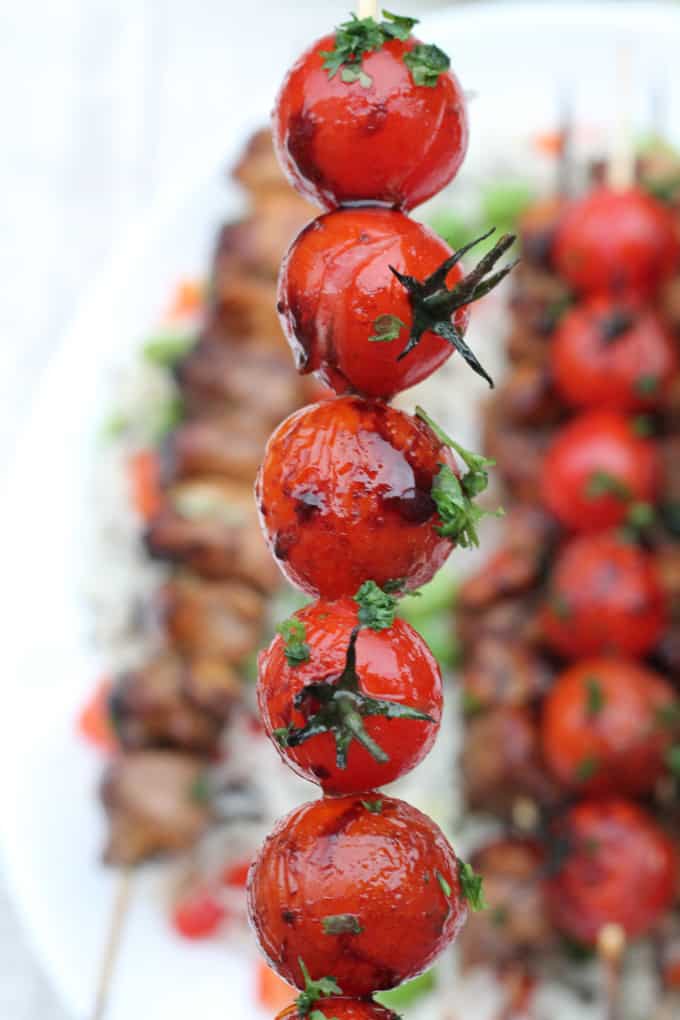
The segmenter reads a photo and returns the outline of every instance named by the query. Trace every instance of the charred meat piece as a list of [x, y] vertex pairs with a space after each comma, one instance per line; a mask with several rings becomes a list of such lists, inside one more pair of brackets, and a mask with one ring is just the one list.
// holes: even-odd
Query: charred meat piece
[[236, 665], [256, 647], [265, 610], [265, 604], [262, 595], [251, 587], [236, 581], [213, 582], [185, 572], [176, 572], [161, 588], [155, 598], [156, 608], [169, 642], [184, 655], [209, 657]]
[[546, 774], [545, 766], [541, 760], [536, 727], [531, 714], [526, 708], [497, 707], [487, 712], [473, 716], [467, 723], [462, 760], [462, 767], [468, 804], [473, 809], [488, 811], [503, 817], [511, 817], [514, 802], [519, 798], [528, 798], [540, 804], [550, 805], [558, 800], [557, 786]]
[[315, 210], [289, 189], [261, 192], [253, 216], [238, 222], [226, 224], [219, 234], [213, 266], [214, 277], [218, 290], [222, 290], [221, 283], [228, 282], [230, 275], [243, 271], [274, 282], [277, 278], [282, 260], [289, 246], [300, 231], [315, 214]]
[[222, 341], [212, 331], [203, 336], [183, 361], [177, 366], [176, 375], [189, 416], [221, 415], [228, 410], [243, 410], [261, 422], [260, 429], [265, 428], [269, 431], [300, 404], [299, 382], [288, 353], [283, 349], [279, 352], [253, 345], [242, 346]]
[[456, 618], [458, 635], [464, 647], [469, 648], [476, 642], [487, 636], [510, 642], [517, 641], [531, 646], [539, 644], [541, 633], [539, 622], [539, 615], [542, 602], [539, 593], [533, 592], [524, 596], [502, 599], [482, 609], [461, 607]]
[[[200, 706], [187, 695], [187, 675], [190, 669], [180, 657], [168, 651], [162, 652], [139, 669], [122, 675], [114, 685], [110, 697], [111, 713], [119, 740], [124, 748], [133, 750], [152, 747], [174, 747], [189, 751], [209, 754], [213, 752], [217, 744], [226, 713], [217, 714]], [[230, 675], [230, 666], [222, 667]]]
[[459, 605], [465, 610], [483, 609], [508, 596], [524, 592], [533, 586], [540, 578], [556, 534], [554, 522], [539, 506], [519, 504], [505, 517], [502, 546], [482, 567], [479, 571], [464, 582], [459, 593]]
[[150, 522], [146, 534], [146, 546], [152, 557], [182, 564], [199, 574], [217, 580], [237, 579], [251, 584], [259, 590], [270, 593], [280, 583], [280, 575], [267, 550], [259, 525], [251, 487], [233, 482], [207, 479], [182, 482], [166, 490], [164, 507]]
[[480, 708], [489, 708], [495, 705], [521, 706], [529, 703], [546, 692], [554, 674], [548, 664], [523, 644], [491, 637], [483, 637], [471, 647], [461, 678], [463, 694], [466, 704]]
[[132, 866], [156, 855], [188, 849], [205, 833], [211, 821], [210, 810], [197, 794], [206, 764], [202, 758], [174, 752], [152, 750], [129, 753], [114, 760], [103, 777], [101, 788], [101, 798], [109, 819], [109, 838], [104, 853], [104, 862], [116, 866]]
[[268, 128], [263, 128], [251, 136], [241, 156], [232, 171], [233, 178], [246, 188], [253, 200], [264, 194], [279, 190], [288, 193], [292, 192], [290, 186], [282, 171], [274, 150], [272, 135]]
[[523, 360], [545, 363], [549, 353], [549, 340], [570, 302], [569, 290], [556, 276], [521, 262], [513, 276], [515, 287], [511, 300], [511, 308], [513, 315], [513, 327], [507, 342], [507, 353], [512, 362]]
[[544, 850], [535, 840], [509, 837], [499, 839], [479, 850], [471, 857], [471, 864], [482, 877], [488, 909], [470, 915], [461, 938], [464, 967], [488, 965], [489, 961], [502, 966], [517, 960], [531, 961], [534, 954], [548, 951], [555, 937], [548, 917], [543, 889], [542, 873], [545, 867]]
[[198, 418], [184, 423], [168, 435], [161, 449], [161, 483], [166, 486], [177, 480], [214, 475], [250, 482], [254, 480], [262, 455], [268, 434], [261, 420], [244, 412], [239, 411], [213, 418]]

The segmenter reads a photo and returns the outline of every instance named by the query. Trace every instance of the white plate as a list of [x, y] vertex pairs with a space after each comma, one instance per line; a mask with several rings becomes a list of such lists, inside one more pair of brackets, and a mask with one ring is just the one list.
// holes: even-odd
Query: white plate
[[[162, 198], [148, 220], [139, 226], [90, 295], [48, 370], [8, 478], [2, 506], [3, 678], [1, 735], [3, 795], [0, 825], [7, 878], [31, 941], [65, 1003], [76, 1016], [85, 1016], [90, 1007], [115, 879], [97, 864], [103, 825], [94, 796], [101, 761], [73, 738], [74, 713], [98, 672], [97, 656], [84, 640], [84, 617], [76, 579], [82, 575], [82, 536], [88, 516], [87, 466], [94, 451], [109, 369], [150, 327], [177, 277], [205, 270], [218, 221], [236, 208], [237, 196], [224, 182], [223, 167], [237, 152], [249, 126], [261, 121], [265, 106], [242, 111], [228, 132], [233, 146], [193, 156], [186, 183]], [[674, 4], [487, 4], [446, 12], [422, 26], [422, 36], [446, 48], [465, 86], [479, 95], [471, 109], [473, 158], [498, 137], [514, 139], [554, 124], [558, 82], [574, 82], [577, 116], [599, 123], [615, 116], [615, 55], [618, 42], [630, 42], [634, 61], [634, 113], [639, 124], [648, 121], [650, 88], [666, 80], [669, 87], [668, 124], [680, 124], [680, 81], [676, 55], [680, 50], [680, 16]], [[241, 959], [217, 945], [188, 946], [172, 937], [154, 892], [152, 874], [141, 880], [150, 889], [135, 897], [109, 1015], [110, 1020], [184, 1020], [189, 1014], [205, 1020], [253, 1020], [250, 972]], [[277, 81], [259, 80], [261, 96], [273, 94]]]

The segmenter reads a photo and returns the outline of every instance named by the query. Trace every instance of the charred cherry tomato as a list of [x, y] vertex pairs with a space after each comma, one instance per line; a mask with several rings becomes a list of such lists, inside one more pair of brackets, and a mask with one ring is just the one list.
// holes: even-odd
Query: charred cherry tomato
[[509, 266], [484, 278], [514, 239], [505, 236], [466, 278], [459, 260], [470, 245], [456, 253], [428, 228], [397, 211], [375, 208], [343, 209], [323, 216], [309, 224], [293, 243], [284, 262], [279, 282], [278, 305], [284, 329], [301, 372], [316, 372], [321, 380], [339, 393], [358, 392], [368, 396], [387, 398], [425, 379], [445, 362], [457, 347], [474, 370], [491, 381], [463, 339], [469, 317], [468, 304], [485, 294], [509, 272]]
[[613, 653], [635, 656], [646, 654], [660, 638], [666, 622], [666, 603], [657, 572], [650, 556], [637, 547], [609, 534], [595, 534], [570, 539], [558, 555], [552, 572], [548, 602], [542, 618], [543, 632], [549, 644], [567, 658]]
[[293, 186], [305, 197], [326, 208], [369, 202], [410, 209], [440, 191], [456, 175], [467, 150], [468, 130], [465, 96], [455, 76], [448, 69], [448, 57], [434, 46], [425, 46], [409, 35], [414, 20], [387, 16], [388, 21], [377, 24], [373, 19], [353, 20], [320, 40], [302, 55], [283, 81], [274, 109], [273, 130], [278, 157]]
[[562, 398], [572, 407], [587, 407], [633, 412], [653, 409], [663, 401], [670, 381], [678, 368], [678, 358], [673, 338], [653, 309], [618, 301], [608, 297], [600, 297], [573, 307], [561, 320], [551, 348], [552, 370], [555, 384]]
[[279, 1014], [276, 1020], [303, 1020], [311, 1014], [313, 1016], [316, 1009], [323, 1018], [329, 1017], [333, 1020], [401, 1020], [396, 1013], [389, 1009], [369, 1000], [353, 999], [337, 996], [311, 999], [308, 1011], [306, 1005], [303, 1011], [295, 1003]]
[[633, 796], [648, 793], [666, 769], [665, 756], [673, 741], [673, 731], [677, 726], [679, 705], [669, 684], [647, 667], [623, 659], [597, 658], [582, 661], [565, 671], [558, 679], [544, 702], [541, 733], [544, 760], [554, 775], [565, 787], [593, 794], [620, 792]]
[[414, 417], [379, 402], [345, 396], [303, 408], [286, 419], [269, 439], [255, 489], [265, 535], [283, 573], [291, 582], [314, 596], [333, 598], [354, 594], [365, 580], [371, 579], [382, 588], [389, 582], [405, 589], [417, 588], [430, 579], [448, 558], [454, 543], [465, 546], [477, 544], [475, 522], [482, 513], [471, 500], [486, 485], [485, 460], [455, 447], [469, 468], [459, 482], [447, 436], [423, 417]]
[[639, 188], [619, 191], [602, 186], [568, 207], [559, 225], [555, 243], [555, 262], [558, 270], [575, 290], [585, 295], [609, 294], [619, 297], [626, 295], [645, 298], [651, 296], [676, 269], [680, 252], [677, 233], [672, 214], [664, 205]]
[[173, 924], [178, 933], [188, 939], [200, 939], [209, 937], [217, 932], [226, 916], [226, 911], [212, 890], [200, 887], [192, 889], [177, 901], [174, 907], [172, 917]]
[[677, 862], [671, 841], [643, 810], [633, 803], [622, 799], [612, 798], [583, 802], [570, 809], [556, 826], [557, 851], [561, 862], [556, 874], [547, 882], [547, 893], [554, 923], [564, 933], [581, 942], [594, 944], [604, 924], [620, 924], [630, 939], [645, 934], [672, 904], [675, 896]]
[[366, 797], [327, 798], [301, 806], [279, 822], [265, 842], [251, 870], [248, 889], [249, 915], [263, 952], [279, 975], [299, 988], [305, 988], [308, 975], [315, 981], [332, 975], [340, 994], [360, 997], [395, 986], [423, 971], [457, 934], [469, 913], [464, 891], [466, 870], [435, 823], [407, 803], [378, 794]]
[[393, 781], [417, 765], [429, 751], [438, 732], [442, 708], [442, 687], [439, 667], [421, 636], [405, 621], [393, 618], [396, 601], [368, 582], [359, 592], [356, 600], [345, 599], [335, 602], [319, 601], [295, 614], [288, 627], [299, 634], [294, 645], [279, 634], [259, 657], [258, 701], [267, 733], [274, 740], [284, 760], [301, 776], [321, 785], [326, 794], [354, 793], [376, 788]]
[[547, 507], [564, 526], [576, 531], [596, 531], [616, 526], [634, 518], [640, 504], [651, 504], [656, 498], [660, 471], [655, 444], [637, 436], [629, 419], [615, 411], [592, 411], [579, 416], [561, 429], [549, 450], [543, 464], [541, 484], [542, 498]]

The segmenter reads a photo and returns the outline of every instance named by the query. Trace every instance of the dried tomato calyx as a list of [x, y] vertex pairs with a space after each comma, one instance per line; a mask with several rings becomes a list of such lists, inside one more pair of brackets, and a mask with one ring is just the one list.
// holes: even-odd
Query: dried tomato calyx
[[316, 980], [311, 978], [302, 958], [297, 958], [305, 983], [305, 989], [296, 999], [297, 1014], [299, 1018], [308, 1017], [313, 1018], [314, 1014], [311, 1012], [315, 1002], [322, 998], [338, 995], [342, 995], [342, 991], [333, 977], [326, 977]]
[[282, 747], [294, 747], [315, 736], [330, 732], [336, 741], [336, 764], [339, 769], [346, 769], [348, 750], [353, 740], [358, 741], [381, 764], [389, 762], [389, 756], [366, 731], [363, 721], [365, 717], [379, 715], [389, 719], [399, 718], [435, 722], [431, 716], [414, 708], [394, 702], [371, 697], [360, 690], [359, 679], [356, 669], [356, 643], [361, 627], [355, 627], [351, 634], [344, 669], [339, 678], [320, 681], [307, 685], [295, 696], [293, 704], [299, 711], [309, 701], [318, 706], [303, 727], [290, 726], [274, 730], [273, 736]]
[[425, 332], [432, 332], [453, 345], [474, 371], [481, 376], [493, 387], [493, 381], [465, 341], [463, 332], [451, 320], [453, 313], [458, 309], [483, 297], [499, 284], [517, 263], [517, 259], [498, 270], [491, 272], [499, 260], [509, 249], [516, 239], [514, 235], [505, 234], [471, 271], [449, 290], [446, 285], [446, 277], [467, 251], [487, 238], [494, 232], [493, 228], [485, 234], [457, 250], [423, 281], [402, 273], [390, 265], [390, 270], [407, 291], [412, 311], [412, 325], [408, 341], [396, 360], [404, 359], [418, 344]]
[[494, 466], [494, 461], [466, 449], [450, 437], [421, 407], [416, 407], [416, 415], [427, 424], [441, 442], [453, 449], [467, 467], [466, 473], [459, 479], [447, 464], [442, 464], [434, 481], [431, 494], [442, 522], [438, 530], [439, 534], [454, 541], [463, 548], [478, 547], [477, 523], [485, 516], [503, 516], [504, 512], [501, 507], [491, 511], [480, 507], [474, 502], [474, 498], [485, 490], [488, 484], [488, 468]]

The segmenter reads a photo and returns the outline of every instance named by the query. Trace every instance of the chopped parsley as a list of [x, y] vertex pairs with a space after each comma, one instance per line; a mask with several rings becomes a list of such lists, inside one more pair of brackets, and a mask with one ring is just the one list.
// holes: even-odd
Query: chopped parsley
[[470, 864], [459, 859], [458, 864], [459, 877], [463, 894], [474, 912], [485, 910], [488, 906], [484, 896], [482, 876], [478, 875], [474, 870]]
[[306, 631], [304, 623], [295, 617], [291, 617], [281, 623], [277, 631], [283, 637], [285, 644], [284, 654], [289, 665], [295, 667], [310, 660], [310, 647], [306, 641]]
[[588, 676], [585, 681], [586, 699], [586, 713], [589, 718], [595, 718], [601, 713], [604, 707], [605, 701], [601, 683], [598, 677], [594, 676]]
[[401, 329], [405, 327], [406, 324], [396, 316], [391, 314], [381, 314], [373, 321], [373, 334], [368, 338], [370, 342], [385, 342], [392, 341], [399, 338]]
[[388, 629], [393, 625], [395, 613], [399, 600], [393, 595], [380, 588], [374, 581], [368, 580], [361, 585], [354, 597], [355, 602], [359, 605], [358, 619], [361, 626], [377, 631]]
[[329, 935], [334, 935], [351, 934], [356, 935], [361, 934], [364, 930], [357, 916], [353, 914], [341, 914], [339, 915], [328, 915], [322, 919], [322, 926], [324, 934]]

